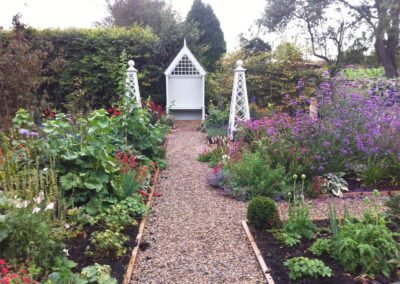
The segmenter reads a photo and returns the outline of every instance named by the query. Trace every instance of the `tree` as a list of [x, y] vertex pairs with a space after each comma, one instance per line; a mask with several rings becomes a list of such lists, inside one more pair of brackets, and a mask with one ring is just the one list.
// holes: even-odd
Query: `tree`
[[240, 39], [240, 44], [241, 48], [245, 50], [247, 55], [250, 55], [258, 53], [263, 52], [271, 51], [272, 49], [270, 44], [264, 41], [260, 38], [259, 37], [255, 37], [249, 40], [242, 36]]
[[210, 5], [206, 5], [200, 0], [194, 0], [192, 7], [187, 16], [186, 21], [188, 24], [192, 23], [196, 25], [200, 32], [199, 45], [204, 45], [208, 48], [204, 53], [206, 69], [214, 71], [218, 61], [226, 51], [226, 43], [224, 39], [224, 35], [221, 29], [219, 20], [214, 13], [212, 8]]
[[143, 26], [150, 26], [156, 33], [162, 29], [164, 22], [169, 20], [174, 19], [175, 15], [170, 6], [168, 6], [163, 0], [106, 0], [107, 2], [108, 10], [110, 15], [105, 19], [106, 23], [118, 26], [131, 26], [135, 24]]
[[363, 0], [357, 5], [353, 4], [346, 0], [337, 0], [349, 7], [351, 10], [356, 20], [362, 21], [369, 26], [375, 39], [374, 47], [379, 60], [385, 70], [385, 75], [390, 78], [399, 76], [396, 63], [396, 49], [399, 44], [400, 26], [400, 1], [396, 0]]
[[[400, 2], [397, 0], [362, 0], [357, 4], [351, 4], [355, 1], [341, 0], [268, 0], [264, 15], [259, 24], [267, 27], [272, 31], [286, 28], [290, 22], [296, 21], [301, 24], [308, 34], [310, 38], [314, 55], [322, 59], [331, 66], [331, 75], [334, 75], [339, 69], [343, 61], [344, 49], [350, 41], [357, 41], [371, 39], [375, 41], [374, 47], [379, 60], [385, 69], [385, 73], [387, 77], [396, 77], [399, 75], [397, 70], [396, 59], [396, 48], [399, 43], [400, 19]], [[333, 44], [336, 50], [335, 56], [328, 56], [329, 46]], [[356, 33], [360, 30], [364, 30], [366, 26], [370, 30], [365, 30], [362, 35], [356, 37]], [[334, 20], [328, 15], [334, 12], [338, 13], [338, 17]], [[343, 15], [346, 11], [347, 15]]]
[[[353, 35], [349, 33], [350, 29], [357, 27], [357, 22], [350, 22], [345, 20], [344, 17], [338, 17], [335, 19], [329, 16], [332, 11], [330, 9], [331, 1], [327, 0], [322, 0], [318, 1], [312, 0], [268, 0], [264, 15], [260, 22], [261, 25], [266, 27], [271, 31], [281, 30], [286, 29], [291, 22], [295, 22], [300, 27], [304, 29], [308, 35], [311, 42], [311, 48], [314, 55], [327, 63], [329, 67], [331, 76], [334, 76], [339, 71], [342, 64], [343, 52], [347, 39], [351, 38]], [[336, 7], [336, 12], [341, 13], [340, 7]], [[330, 48], [334, 45], [334, 49]]]
[[26, 27], [20, 21], [20, 14], [13, 17], [13, 29], [10, 34], [4, 33], [0, 35], [0, 105], [3, 107], [0, 115], [0, 127], [10, 128], [11, 120], [19, 108], [25, 108], [31, 110], [35, 115], [45, 103], [37, 95], [38, 88], [43, 81], [42, 73], [47, 53], [42, 49], [35, 47], [33, 41], [29, 38]]

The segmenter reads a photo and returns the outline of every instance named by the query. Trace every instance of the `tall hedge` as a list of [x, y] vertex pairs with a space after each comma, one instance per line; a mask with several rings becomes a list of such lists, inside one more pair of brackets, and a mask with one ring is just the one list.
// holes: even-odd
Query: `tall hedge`
[[136, 26], [128, 29], [119, 27], [102, 27], [87, 29], [72, 29], [62, 30], [56, 29], [38, 30], [32, 30], [32, 36], [38, 45], [49, 41], [54, 47], [48, 57], [49, 62], [58, 56], [65, 60], [65, 65], [59, 73], [51, 74], [53, 80], [41, 89], [47, 92], [50, 100], [57, 107], [61, 107], [66, 101], [67, 96], [76, 92], [77, 87], [85, 93], [85, 97], [92, 108], [101, 107], [111, 103], [121, 91], [119, 83], [123, 78], [121, 62], [120, 58], [124, 49], [128, 59], [134, 59], [137, 67], [140, 71], [142, 90], [144, 94], [154, 94], [161, 95], [154, 83], [161, 74], [150, 60], [159, 44], [159, 38], [148, 28]]

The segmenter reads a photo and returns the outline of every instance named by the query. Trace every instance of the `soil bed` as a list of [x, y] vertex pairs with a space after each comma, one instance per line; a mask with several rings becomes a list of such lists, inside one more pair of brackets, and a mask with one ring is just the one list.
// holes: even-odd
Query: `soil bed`
[[[336, 284], [338, 283], [343, 284], [358, 283], [352, 280], [358, 275], [353, 275], [344, 271], [342, 267], [331, 258], [325, 255], [319, 256], [314, 255], [307, 250], [312, 244], [314, 240], [303, 240], [300, 244], [293, 247], [286, 247], [273, 237], [272, 233], [256, 229], [249, 225], [249, 229], [253, 235], [259, 249], [267, 265], [271, 270], [271, 274], [276, 284], [288, 284], [292, 283], [311, 284]], [[333, 276], [329, 278], [307, 279], [303, 279], [295, 281], [290, 280], [288, 276], [289, 271], [284, 264], [284, 263], [288, 258], [304, 256], [310, 258], [314, 258], [322, 260], [327, 266], [331, 268], [333, 272]], [[376, 276], [375, 280], [380, 281], [375, 283], [387, 284], [392, 282], [380, 276]], [[326, 227], [329, 223], [326, 221], [319, 221], [314, 223], [316, 223], [318, 227]]]
[[385, 191], [396, 191], [400, 190], [400, 186], [395, 186], [390, 183], [390, 181], [383, 181], [378, 184], [371, 186], [364, 186], [362, 182], [357, 180], [358, 179], [350, 178], [345, 179], [348, 183], [349, 192], [371, 192], [376, 189], [380, 191], [380, 192]]
[[[97, 226], [83, 225], [83, 231], [77, 237], [69, 239], [67, 243], [69, 258], [70, 259], [78, 263], [77, 267], [74, 270], [74, 272], [80, 272], [85, 267], [96, 263], [110, 266], [112, 270], [111, 275], [117, 279], [118, 283], [122, 283], [127, 266], [130, 260], [131, 255], [133, 248], [137, 245], [136, 238], [138, 231], [138, 226], [128, 226], [121, 232], [130, 239], [123, 245], [126, 249], [126, 254], [120, 257], [97, 254], [99, 255], [90, 256], [85, 254], [86, 248], [91, 245], [90, 240], [91, 234], [96, 231], [100, 231], [104, 229], [98, 226]], [[140, 223], [139, 219], [138, 223]]]

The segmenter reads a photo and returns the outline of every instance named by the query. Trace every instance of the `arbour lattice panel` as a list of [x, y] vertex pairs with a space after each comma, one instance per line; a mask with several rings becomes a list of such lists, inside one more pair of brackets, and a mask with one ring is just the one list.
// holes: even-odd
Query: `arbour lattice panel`
[[190, 60], [187, 55], [184, 55], [175, 68], [172, 73], [172, 75], [184, 75], [182, 76], [189, 75], [200, 75], [200, 73], [194, 65]]

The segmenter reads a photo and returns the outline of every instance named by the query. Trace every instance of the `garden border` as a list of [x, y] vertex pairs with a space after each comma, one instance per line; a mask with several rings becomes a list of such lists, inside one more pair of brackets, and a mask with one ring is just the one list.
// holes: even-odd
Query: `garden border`
[[[141, 220], [139, 227], [139, 230], [136, 239], [137, 244], [134, 248], [132, 252], [130, 260], [125, 274], [123, 284], [129, 284], [131, 280], [135, 265], [139, 254], [140, 248], [141, 243], [145, 227], [148, 214]], [[146, 204], [147, 207], [150, 207], [152, 202], [153, 196], [156, 190], [156, 187], [158, 180], [160, 170], [157, 166], [157, 169], [153, 179], [153, 185]]]
[[[354, 191], [352, 192], [343, 192], [343, 197], [349, 196], [362, 195], [373, 195], [373, 191], [364, 191], [358, 192]], [[392, 194], [400, 194], [400, 190], [388, 190], [384, 191], [379, 191], [379, 194], [383, 196], [389, 195]], [[328, 198], [334, 196], [332, 193], [324, 193], [326, 194], [322, 194], [317, 198]], [[342, 197], [338, 197], [336, 198], [340, 198]]]
[[244, 229], [247, 237], [250, 242], [250, 243], [263, 272], [264, 275], [268, 284], [275, 284], [275, 283], [270, 273], [271, 269], [267, 266], [261, 253], [247, 224], [247, 220], [242, 220], [241, 222]]

